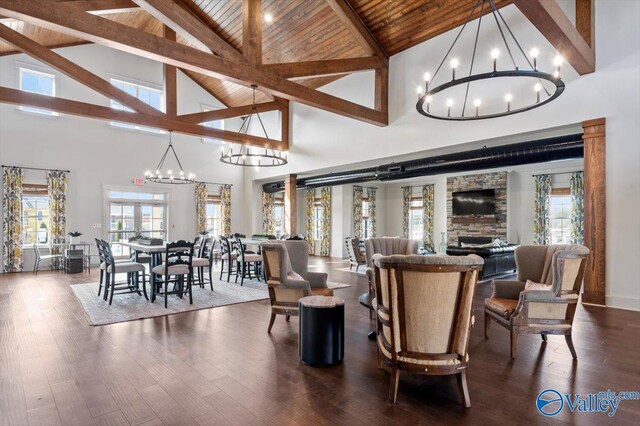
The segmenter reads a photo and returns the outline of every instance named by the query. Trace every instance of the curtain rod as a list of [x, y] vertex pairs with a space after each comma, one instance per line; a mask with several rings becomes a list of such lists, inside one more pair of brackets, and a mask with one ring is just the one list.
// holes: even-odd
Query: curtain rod
[[203, 181], [199, 181], [199, 183], [204, 183], [210, 185], [220, 185], [218, 186], [226, 185], [233, 186], [233, 184], [219, 183], [209, 182]]
[[58, 171], [62, 172], [69, 173], [71, 172], [69, 170], [49, 169], [44, 168], [28, 167], [14, 166], [2, 165], [3, 168], [18, 168], [31, 170], [48, 171]]
[[580, 172], [582, 173], [585, 171], [581, 170], [575, 170], [577, 171], [565, 172], [549, 173], [533, 174], [532, 177], [549, 175], [553, 176], [554, 175], [560, 175], [571, 174]]

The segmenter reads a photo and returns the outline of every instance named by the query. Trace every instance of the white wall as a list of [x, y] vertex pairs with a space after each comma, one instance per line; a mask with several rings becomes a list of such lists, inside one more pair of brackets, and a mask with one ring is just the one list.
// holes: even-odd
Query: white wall
[[[253, 179], [261, 179], [321, 169], [333, 169], [360, 161], [375, 160], [383, 163], [393, 156], [572, 124], [588, 119], [607, 117], [607, 305], [640, 310], [640, 286], [636, 285], [640, 272], [640, 246], [637, 242], [640, 238], [640, 176], [637, 166], [640, 162], [640, 29], [640, 1], [614, 0], [596, 0], [595, 21], [597, 72], [579, 77], [567, 64], [563, 68], [563, 78], [567, 84], [565, 93], [549, 105], [524, 113], [498, 119], [459, 123], [425, 119], [415, 111], [415, 86], [422, 84], [421, 77], [425, 70], [434, 69], [458, 31], [453, 30], [392, 57], [390, 61], [390, 125], [381, 128], [295, 103], [292, 104], [292, 145], [289, 152], [289, 165], [275, 170], [261, 170], [253, 173]], [[540, 63], [549, 62], [555, 54], [554, 49], [514, 6], [508, 6], [501, 10], [527, 51], [535, 45], [542, 53]], [[358, 74], [344, 78], [324, 87], [324, 91], [349, 99], [373, 91], [370, 81]]]
[[[145, 170], [154, 168], [167, 145], [168, 135], [154, 135], [114, 128], [104, 121], [63, 115], [57, 118], [45, 117], [20, 111], [14, 106], [2, 104], [0, 108], [0, 163], [6, 165], [62, 169], [70, 170], [67, 203], [67, 231], [81, 231], [83, 240], [92, 241], [96, 237], [105, 237], [104, 228], [92, 228], [93, 224], [103, 224], [103, 186], [133, 186], [132, 179], [143, 176]], [[176, 149], [185, 168], [194, 172], [199, 180], [232, 184], [232, 228], [234, 232], [244, 230], [246, 222], [242, 196], [243, 172], [239, 167], [224, 165], [219, 162], [219, 145], [211, 143], [203, 143], [200, 138], [173, 134]], [[105, 78], [117, 77], [128, 80], [135, 80], [162, 88], [162, 67], [158, 63], [99, 46], [94, 45], [59, 49], [59, 53]], [[195, 234], [195, 199], [193, 186], [148, 185], [144, 187], [162, 188], [169, 192], [169, 215], [168, 230], [169, 238], [192, 238]], [[179, 72], [179, 113], [201, 112], [201, 104], [220, 106], [218, 102]], [[108, 106], [107, 99], [57, 72], [40, 65], [41, 69], [56, 75], [57, 96]], [[36, 66], [40, 64], [22, 54], [0, 57], [0, 85], [8, 87], [18, 88], [18, 69], [20, 65]], [[25, 250], [25, 269], [32, 266], [32, 250]], [[29, 177], [45, 179], [44, 173], [29, 172]], [[238, 123], [229, 122], [226, 127], [236, 127]]]

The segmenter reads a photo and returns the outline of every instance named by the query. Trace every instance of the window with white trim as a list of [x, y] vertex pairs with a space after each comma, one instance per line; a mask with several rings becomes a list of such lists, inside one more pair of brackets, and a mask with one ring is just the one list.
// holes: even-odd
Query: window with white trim
[[[112, 78], [110, 83], [132, 96], [160, 111], [164, 111], [164, 95], [163, 91], [150, 87], [117, 79]], [[126, 123], [111, 121], [110, 125], [116, 127], [145, 132], [161, 134], [165, 133], [163, 130], [149, 127]], [[111, 98], [110, 103], [111, 108], [117, 110], [129, 112], [134, 112], [132, 109], [119, 103]]]
[[[27, 92], [54, 97], [56, 92], [55, 75], [21, 67], [19, 70], [19, 78], [20, 90]], [[59, 113], [49, 110], [25, 106], [19, 106], [18, 108], [22, 111], [44, 115], [53, 116], [59, 116]]]
[[412, 198], [410, 203], [409, 214], [409, 238], [413, 240], [417, 240], [421, 241], [423, 238], [423, 234], [424, 230], [423, 225], [423, 202], [421, 198]]
[[206, 213], [207, 221], [207, 227], [206, 229], [210, 236], [217, 238], [222, 234], [222, 204], [221, 199], [219, 195], [208, 194], [207, 199]]
[[34, 245], [32, 244], [46, 245], [50, 243], [50, 217], [48, 188], [46, 184], [29, 184], [25, 183], [23, 186], [23, 191], [21, 199], [22, 205], [22, 221], [23, 245]]
[[551, 213], [550, 222], [551, 244], [570, 244], [572, 228], [571, 220], [572, 210], [572, 198], [569, 188], [553, 188], [551, 193], [550, 202], [550, 209]]

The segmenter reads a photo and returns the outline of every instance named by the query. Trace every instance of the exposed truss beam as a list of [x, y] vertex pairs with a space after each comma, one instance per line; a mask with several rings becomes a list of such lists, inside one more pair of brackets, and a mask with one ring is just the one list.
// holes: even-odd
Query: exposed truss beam
[[383, 61], [377, 57], [366, 57], [362, 58], [355, 58], [301, 62], [283, 63], [264, 65], [263, 68], [266, 71], [272, 71], [277, 73], [286, 78], [294, 78], [318, 76], [350, 73], [358, 71], [377, 69], [383, 65]]
[[595, 0], [576, 0], [576, 28], [588, 45], [593, 48], [595, 47]]
[[[177, 72], [176, 67], [168, 64], [163, 64], [165, 104], [165, 112], [170, 117], [177, 117]], [[163, 37], [168, 40], [176, 41], [176, 32], [165, 25], [163, 27]]]
[[201, 50], [213, 53], [223, 58], [241, 61], [243, 58], [241, 54], [219, 36], [207, 25], [180, 4], [172, 0], [132, 0], [138, 5], [165, 25], [171, 28], [178, 34], [196, 46]]
[[44, 0], [0, 0], [0, 14], [4, 15], [110, 47], [213, 77], [247, 86], [257, 84], [263, 92], [373, 124], [380, 125], [388, 125], [388, 114], [294, 83], [272, 73], [264, 72], [261, 68], [244, 63], [236, 63], [169, 40], [90, 14], [81, 14], [67, 7], [59, 6]]
[[595, 53], [566, 15], [555, 0], [512, 0], [518, 8], [548, 40], [580, 75], [591, 73], [595, 71]]
[[130, 0], [78, 0], [74, 1], [60, 1], [57, 3], [72, 7], [79, 11], [88, 12], [96, 14], [124, 13], [133, 11], [138, 9], [138, 6]]
[[219, 139], [230, 142], [260, 147], [270, 146], [279, 149], [286, 149], [288, 145], [286, 141], [281, 141], [202, 126], [198, 124], [189, 123], [165, 116], [154, 116], [117, 110], [107, 107], [61, 98], [42, 95], [4, 87], [0, 87], [0, 102], [18, 105], [22, 105], [51, 110], [67, 114], [113, 121], [169, 130], [191, 135]]
[[74, 63], [16, 31], [4, 25], [0, 25], [0, 38], [35, 59], [47, 64], [73, 79], [103, 95], [135, 110], [146, 114], [158, 116], [163, 115], [163, 113], [133, 96], [123, 91], [107, 81]]
[[[183, 121], [191, 123], [203, 123], [248, 115], [252, 109], [252, 105], [246, 105], [244, 106], [234, 107], [189, 114], [181, 115], [178, 118]], [[285, 106], [282, 102], [275, 101], [273, 102], [269, 102], [256, 104], [256, 109], [259, 113], [277, 110], [281, 110]], [[288, 105], [288, 101], [284, 102]]]
[[388, 114], [388, 100], [389, 78], [389, 71], [388, 67], [384, 67], [376, 70], [375, 75], [375, 84], [374, 101], [376, 110], [382, 111], [383, 113]]
[[363, 22], [347, 0], [327, 0], [328, 4], [353, 34], [366, 51], [377, 56], [383, 60], [388, 61], [389, 56], [367, 27]]
[[262, 0], [243, 0], [243, 24], [242, 28], [243, 42], [243, 53], [249, 62], [256, 65], [262, 64], [262, 4]]

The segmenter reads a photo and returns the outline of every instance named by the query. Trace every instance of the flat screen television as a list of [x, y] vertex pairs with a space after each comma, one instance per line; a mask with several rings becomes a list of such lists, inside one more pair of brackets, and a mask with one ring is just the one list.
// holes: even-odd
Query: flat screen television
[[486, 189], [482, 190], [466, 191], [454, 192], [452, 195], [452, 210], [454, 216], [470, 216], [491, 215], [495, 215], [495, 189]]

